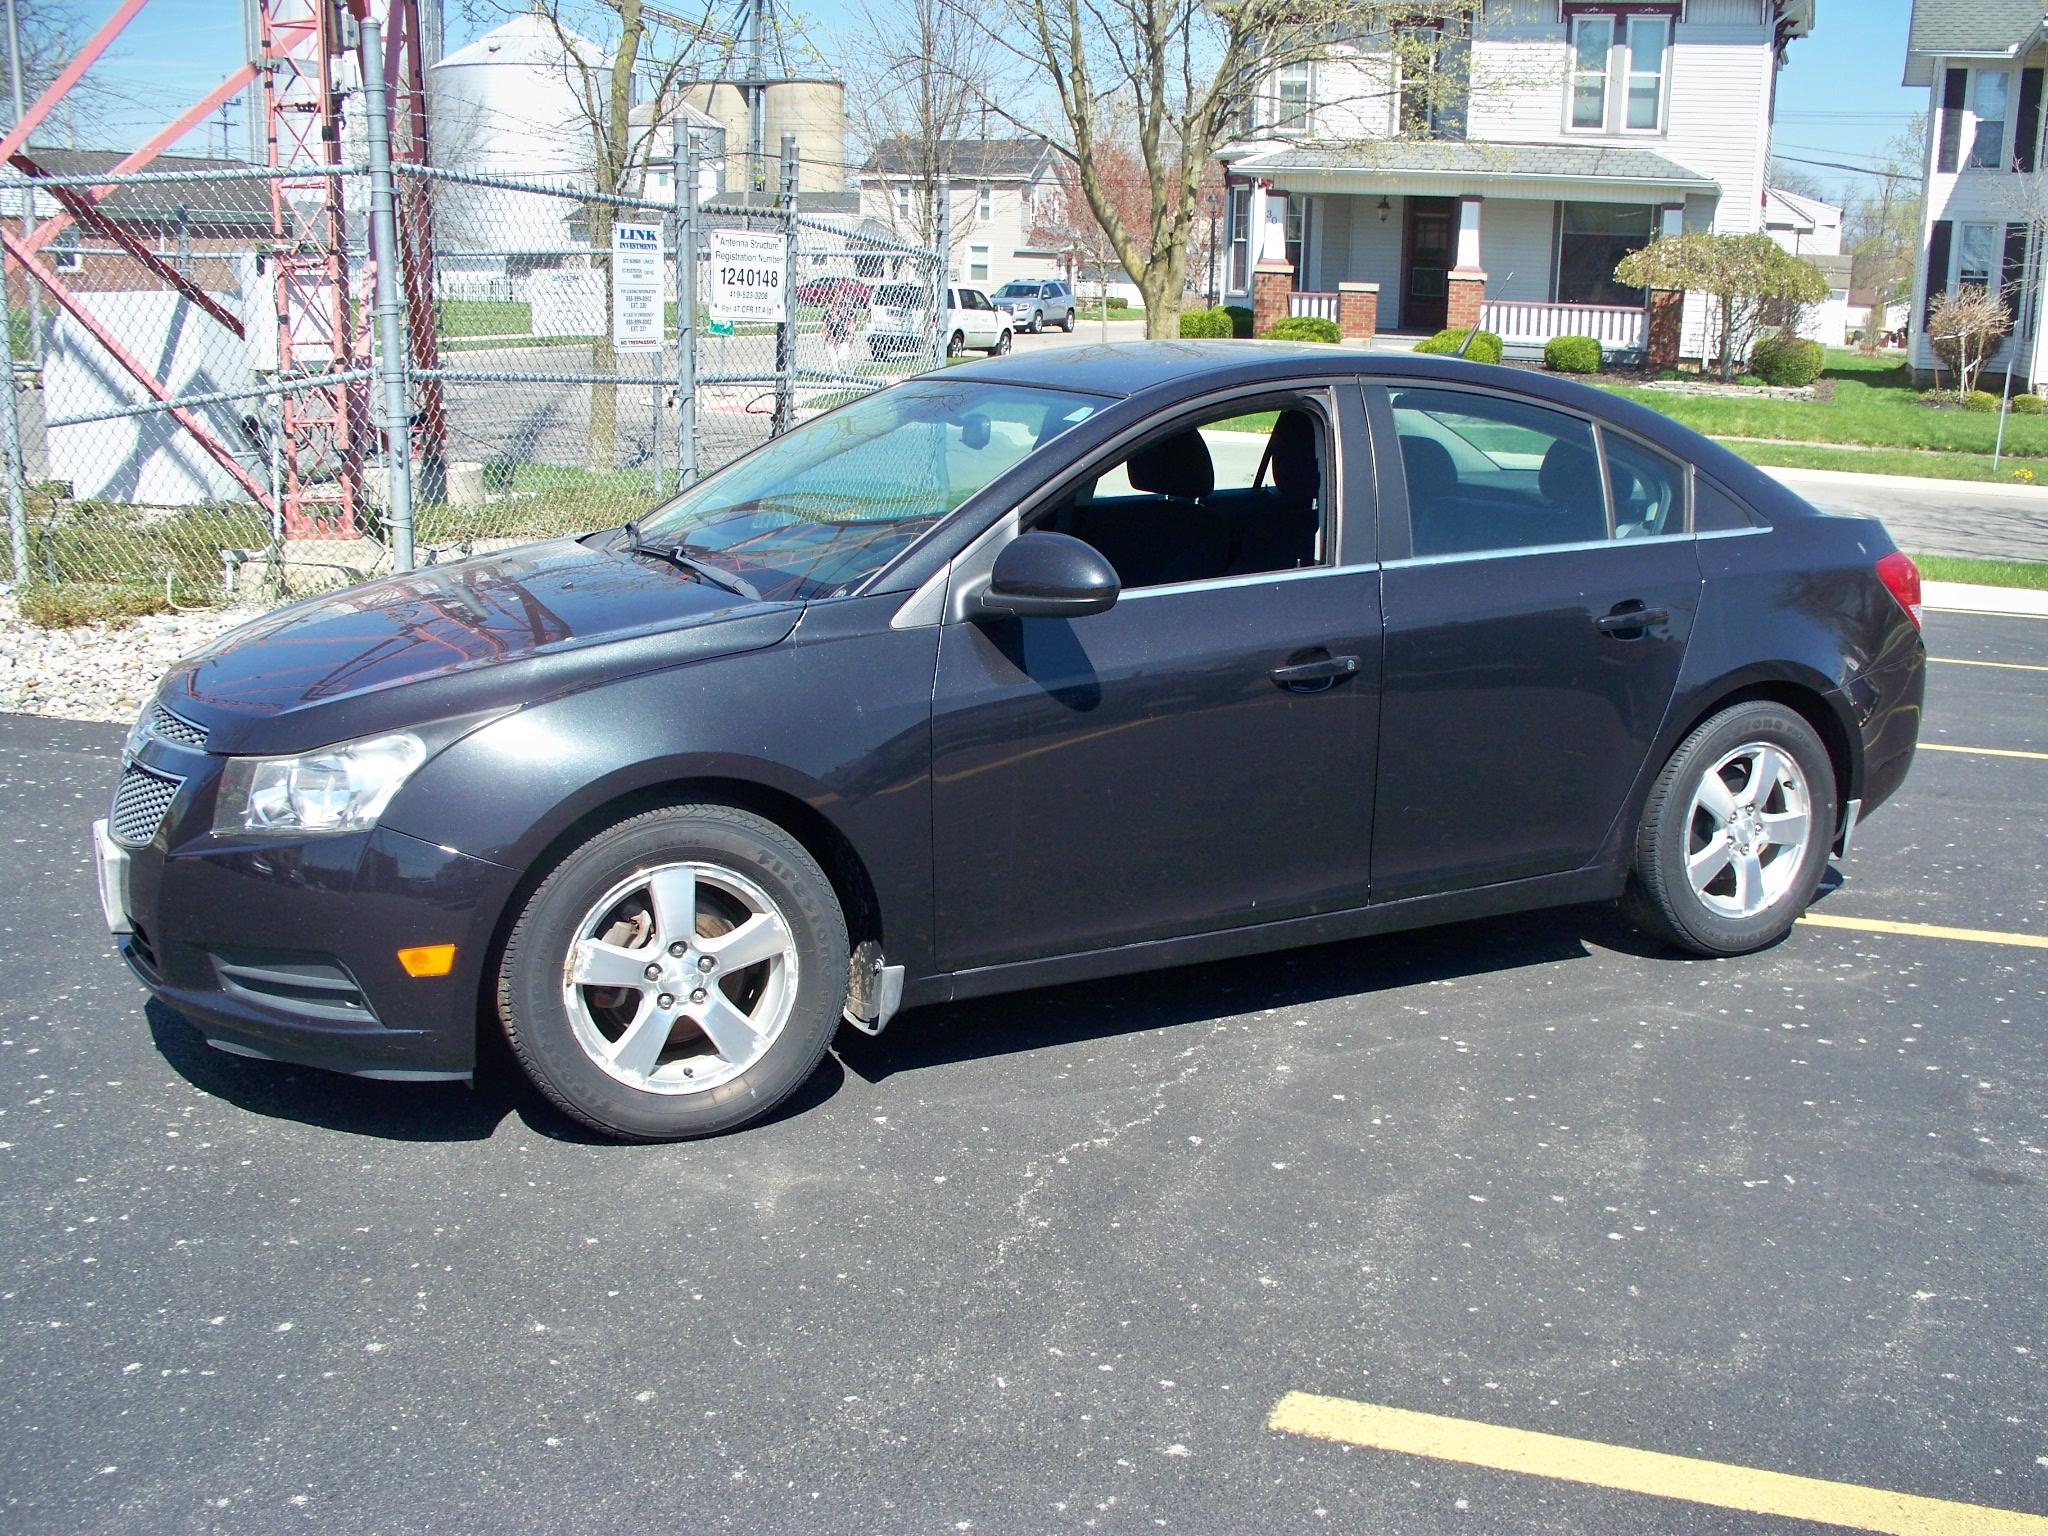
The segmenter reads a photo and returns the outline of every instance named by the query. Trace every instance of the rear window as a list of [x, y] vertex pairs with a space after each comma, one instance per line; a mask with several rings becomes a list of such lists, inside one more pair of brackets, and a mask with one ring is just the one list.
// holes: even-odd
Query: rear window
[[917, 307], [927, 299], [927, 292], [917, 285], [904, 283], [884, 283], [875, 289], [875, 301], [879, 306], [898, 308]]

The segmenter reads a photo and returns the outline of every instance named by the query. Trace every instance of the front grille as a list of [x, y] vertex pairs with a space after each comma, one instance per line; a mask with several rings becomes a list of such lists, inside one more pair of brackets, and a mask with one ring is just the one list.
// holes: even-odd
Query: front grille
[[345, 969], [329, 957], [310, 953], [255, 950], [220, 949], [211, 955], [223, 989], [247, 999], [292, 1012], [339, 1020], [374, 1023], [378, 1021], [361, 989]]
[[154, 836], [183, 781], [137, 765], [131, 765], [122, 774], [113, 802], [109, 821], [110, 831], [117, 841], [132, 846], [146, 846]]
[[205, 728], [174, 713], [161, 705], [152, 705], [147, 728], [150, 733], [170, 743], [203, 750], [209, 736]]

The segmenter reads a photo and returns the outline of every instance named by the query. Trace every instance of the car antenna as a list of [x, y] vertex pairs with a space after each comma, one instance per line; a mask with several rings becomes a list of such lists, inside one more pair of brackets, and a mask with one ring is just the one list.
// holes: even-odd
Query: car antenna
[[[1476, 314], [1473, 324], [1467, 328], [1466, 334], [1458, 349], [1456, 356], [1461, 359], [1465, 358], [1472, 341], [1478, 332], [1479, 326]], [[1512, 280], [1514, 274], [1511, 270], [1503, 280], [1503, 286]]]

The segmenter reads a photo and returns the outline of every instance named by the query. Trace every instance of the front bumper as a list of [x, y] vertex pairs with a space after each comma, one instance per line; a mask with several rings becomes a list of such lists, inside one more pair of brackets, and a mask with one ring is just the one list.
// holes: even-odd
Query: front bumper
[[[155, 996], [193, 1023], [212, 1045], [233, 1052], [373, 1077], [426, 1080], [467, 1077], [473, 1071], [482, 976], [497, 919], [518, 877], [501, 866], [388, 829], [287, 842], [212, 837], [212, 774], [191, 775], [149, 845], [125, 849], [96, 823], [94, 837], [104, 914], [126, 962]], [[402, 947], [453, 942], [456, 964], [444, 977], [410, 977], [396, 957]]]

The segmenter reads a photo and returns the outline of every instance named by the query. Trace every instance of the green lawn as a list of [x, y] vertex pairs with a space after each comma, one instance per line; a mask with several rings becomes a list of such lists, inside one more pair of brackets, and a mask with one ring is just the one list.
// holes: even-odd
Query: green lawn
[[1924, 579], [1982, 585], [2048, 590], [2048, 563], [2023, 561], [1980, 559], [1917, 554], [1912, 556]]
[[[1990, 454], [1999, 429], [1997, 413], [1970, 413], [1956, 409], [1936, 410], [1920, 404], [1906, 363], [1845, 349], [1830, 349], [1824, 377], [1834, 382], [1834, 399], [1824, 402], [1694, 396], [1627, 386], [1610, 386], [1614, 391], [1713, 437], [1768, 439], [1966, 454]], [[2048, 417], [2014, 416], [2007, 418], [2005, 450], [2022, 458], [2048, 458]], [[1916, 473], [1868, 462], [1861, 467], [1880, 473]], [[1947, 469], [1935, 468], [1916, 472], [1947, 475]]]
[[531, 305], [525, 302], [484, 300], [442, 299], [437, 302], [440, 332], [443, 337], [524, 335], [532, 331]]

